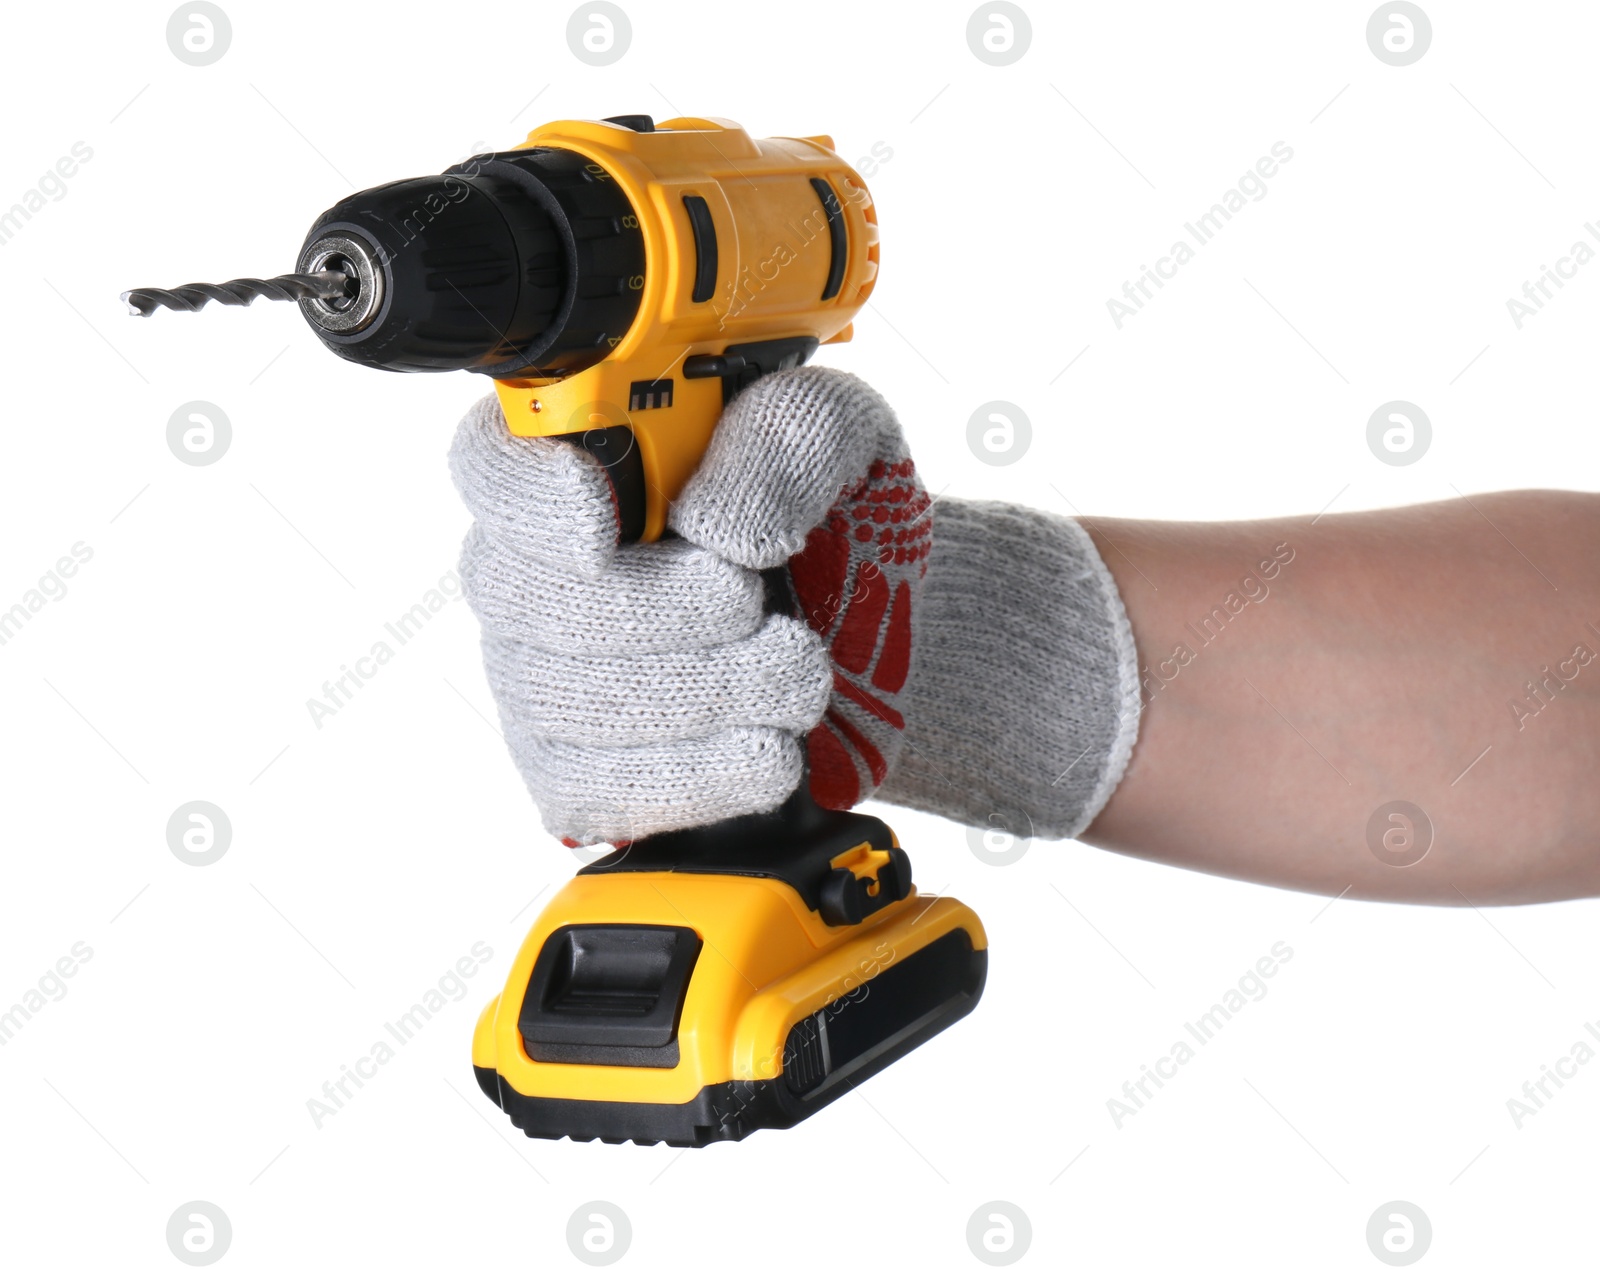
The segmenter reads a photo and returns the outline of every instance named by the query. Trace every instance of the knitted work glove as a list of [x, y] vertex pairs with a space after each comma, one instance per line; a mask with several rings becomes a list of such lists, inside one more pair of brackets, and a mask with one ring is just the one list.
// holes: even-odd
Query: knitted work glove
[[[617, 517], [607, 477], [587, 454], [561, 441], [510, 436], [495, 396], [479, 402], [462, 422], [450, 454], [452, 475], [475, 521], [463, 547], [461, 573], [467, 598], [482, 623], [486, 668], [508, 745], [550, 832], [572, 844], [625, 841], [778, 806], [798, 784], [809, 747], [812, 793], [825, 805], [844, 808], [871, 794], [898, 758], [906, 723], [897, 701], [911, 673], [914, 624], [931, 542], [931, 510], [891, 409], [868, 385], [843, 372], [807, 367], [759, 379], [726, 408], [704, 460], [669, 514], [677, 538], [619, 548]], [[796, 617], [765, 612], [762, 570], [784, 568]]]
[[916, 658], [900, 704], [907, 718], [903, 755], [879, 791], [880, 798], [1018, 837], [1074, 838], [1085, 830], [1111, 797], [1131, 757], [1141, 713], [1136, 643], [1116, 585], [1088, 534], [1075, 520], [1014, 505], [943, 498], [937, 503], [938, 533], [918, 614]]

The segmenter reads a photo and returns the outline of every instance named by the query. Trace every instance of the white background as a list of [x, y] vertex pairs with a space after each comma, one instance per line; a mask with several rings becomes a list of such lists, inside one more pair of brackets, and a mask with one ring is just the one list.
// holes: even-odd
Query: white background
[[[81, 140], [94, 156], [0, 251], [6, 430], [0, 465], [0, 608], [9, 607], [80, 540], [94, 557], [0, 653], [0, 770], [5, 796], [0, 1011], [81, 939], [94, 956], [0, 1052], [0, 1240], [14, 1264], [169, 1265], [167, 1217], [193, 1198], [220, 1204], [234, 1227], [226, 1264], [568, 1264], [567, 1218], [591, 1198], [622, 1206], [634, 1231], [627, 1264], [974, 1264], [964, 1231], [980, 1203], [1004, 1198], [1029, 1214], [1032, 1264], [1368, 1265], [1367, 1218], [1394, 1198], [1425, 1209], [1437, 1264], [1566, 1263], [1591, 1243], [1598, 1071], [1591, 1065], [1518, 1129], [1505, 1103], [1600, 1020], [1593, 904], [1493, 911], [1407, 909], [1273, 891], [1041, 841], [1010, 868], [981, 863], [958, 826], [893, 810], [926, 890], [950, 890], [980, 911], [993, 941], [988, 993], [976, 1015], [796, 1130], [694, 1152], [524, 1140], [480, 1094], [468, 1066], [469, 1034], [545, 893], [573, 867], [539, 822], [493, 728], [469, 611], [453, 603], [319, 731], [304, 704], [451, 569], [467, 518], [448, 483], [443, 451], [482, 380], [375, 374], [327, 355], [288, 304], [128, 319], [118, 291], [287, 270], [312, 219], [352, 189], [440, 169], [549, 120], [635, 112], [727, 115], [759, 135], [831, 132], [852, 161], [883, 142], [894, 154], [870, 179], [883, 232], [881, 284], [851, 343], [823, 359], [866, 375], [898, 406], [930, 490], [1092, 514], [1213, 519], [1397, 504], [1517, 486], [1595, 487], [1593, 347], [1600, 264], [1591, 264], [1519, 331], [1504, 304], [1600, 217], [1593, 6], [1429, 4], [1434, 43], [1412, 67], [1383, 65], [1365, 43], [1370, 4], [1029, 5], [1032, 47], [1011, 67], [983, 65], [966, 46], [970, 5], [627, 3], [633, 45], [612, 67], [585, 66], [566, 47], [567, 6], [225, 2], [233, 44], [213, 66], [186, 66], [166, 47], [167, 4], [28, 6], [9, 12], [0, 65], [0, 208], [19, 198]], [[1105, 303], [1281, 140], [1295, 157], [1138, 317], [1116, 330]], [[1136, 1116], [1115, 1127], [1105, 1104], [1280, 939], [1294, 957], [1244, 1011]], [[468, 990], [320, 1129], [305, 1106], [480, 939], [494, 954]], [[1435, 440], [1422, 462], [1390, 468], [1366, 449], [1368, 414], [1399, 397], [1428, 411]], [[991, 468], [967, 449], [967, 416], [992, 398], [1016, 402], [1034, 423], [1025, 461]], [[228, 413], [234, 441], [215, 466], [184, 466], [166, 448], [168, 415], [198, 398]], [[218, 864], [189, 867], [167, 849], [167, 817], [193, 798], [225, 808], [234, 840]]]

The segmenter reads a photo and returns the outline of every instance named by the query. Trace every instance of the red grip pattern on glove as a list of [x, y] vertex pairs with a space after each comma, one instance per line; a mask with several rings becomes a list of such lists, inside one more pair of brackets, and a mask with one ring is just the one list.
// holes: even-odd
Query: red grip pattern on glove
[[804, 549], [790, 561], [789, 572], [802, 616], [827, 645], [835, 666], [833, 699], [825, 716], [808, 737], [811, 791], [818, 804], [834, 809], [849, 809], [884, 781], [890, 763], [883, 750], [897, 751], [905, 723], [891, 702], [905, 685], [911, 663], [913, 597], [925, 573], [932, 540], [931, 501], [917, 477], [912, 459], [874, 462], [865, 478], [844, 492], [823, 523], [809, 533]]

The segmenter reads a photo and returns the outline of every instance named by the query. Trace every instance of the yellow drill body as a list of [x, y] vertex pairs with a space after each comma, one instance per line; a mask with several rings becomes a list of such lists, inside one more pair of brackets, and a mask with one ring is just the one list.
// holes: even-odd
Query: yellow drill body
[[[665, 526], [666, 509], [702, 458], [724, 403], [720, 377], [685, 378], [685, 361], [747, 343], [805, 336], [823, 343], [848, 341], [851, 321], [872, 293], [878, 270], [878, 230], [871, 196], [860, 176], [833, 151], [830, 137], [755, 139], [729, 120], [680, 117], [643, 133], [605, 122], [559, 122], [532, 131], [523, 148], [545, 146], [577, 152], [589, 160], [596, 179], [616, 181], [635, 210], [645, 244], [645, 269], [628, 283], [641, 291], [638, 318], [601, 363], [562, 379], [501, 378], [495, 382], [510, 429], [518, 435], [562, 435], [625, 424], [631, 426], [643, 459], [647, 491], [642, 541], [656, 540]], [[693, 298], [703, 248], [686, 209], [685, 197], [705, 200], [716, 245], [715, 292], [705, 300]], [[819, 179], [834, 192], [843, 231], [842, 275], [826, 299], [838, 247], [827, 206], [811, 181]], [[656, 394], [671, 404], [647, 404], [633, 386], [672, 381]]]

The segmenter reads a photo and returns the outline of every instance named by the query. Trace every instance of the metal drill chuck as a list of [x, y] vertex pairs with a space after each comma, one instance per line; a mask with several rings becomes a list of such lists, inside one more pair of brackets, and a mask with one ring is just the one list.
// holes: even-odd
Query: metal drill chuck
[[337, 295], [311, 294], [298, 297], [301, 312], [315, 329], [335, 334], [352, 334], [366, 328], [381, 311], [385, 295], [385, 274], [380, 256], [366, 239], [331, 232], [308, 242], [301, 252], [301, 275], [336, 275], [344, 281], [344, 288]]
[[564, 377], [602, 361], [625, 335], [638, 313], [645, 268], [645, 248], [636, 210], [604, 169], [572, 151], [540, 147], [479, 155], [439, 175], [395, 182], [353, 194], [321, 215], [308, 235], [297, 265], [302, 273], [335, 270], [351, 279], [347, 296], [301, 298], [301, 310], [325, 345], [339, 356], [363, 365], [395, 371], [469, 370], [499, 376]]

